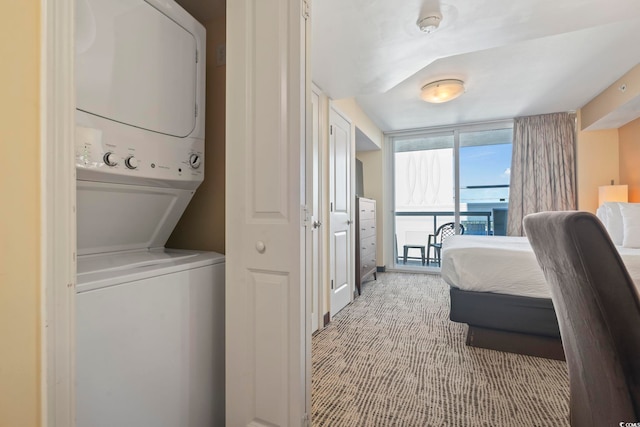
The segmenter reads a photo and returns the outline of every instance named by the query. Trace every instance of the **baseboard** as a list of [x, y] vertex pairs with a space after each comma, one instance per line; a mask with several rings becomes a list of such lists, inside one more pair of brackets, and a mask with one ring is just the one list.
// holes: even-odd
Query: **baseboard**
[[377, 266], [377, 272], [385, 272], [386, 270], [386, 266], [382, 265], [384, 266]]
[[330, 322], [330, 313], [328, 312], [324, 314], [323, 319], [323, 327], [327, 326]]

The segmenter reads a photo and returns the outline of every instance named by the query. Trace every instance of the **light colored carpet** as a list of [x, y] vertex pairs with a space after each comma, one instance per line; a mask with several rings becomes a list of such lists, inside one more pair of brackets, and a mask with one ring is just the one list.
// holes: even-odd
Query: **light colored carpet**
[[568, 426], [568, 376], [564, 362], [468, 347], [464, 345], [467, 326], [448, 321], [449, 305], [448, 286], [437, 276], [419, 274], [379, 273], [377, 281], [366, 282], [360, 297], [335, 316], [327, 327], [314, 335], [312, 346], [312, 423], [314, 427], [369, 426], [381, 427], [392, 426], [544, 426], [557, 427]]

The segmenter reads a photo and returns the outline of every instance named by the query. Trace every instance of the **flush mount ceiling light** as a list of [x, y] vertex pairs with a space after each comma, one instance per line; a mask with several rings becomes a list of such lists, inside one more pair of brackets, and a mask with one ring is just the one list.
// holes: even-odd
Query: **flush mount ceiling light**
[[464, 93], [465, 89], [463, 81], [455, 79], [446, 79], [429, 83], [422, 87], [421, 92], [421, 97], [424, 101], [432, 103], [443, 103], [454, 99]]
[[417, 25], [421, 31], [427, 33], [431, 33], [437, 30], [440, 24], [442, 19], [442, 15], [438, 12], [431, 12], [425, 14], [418, 19]]

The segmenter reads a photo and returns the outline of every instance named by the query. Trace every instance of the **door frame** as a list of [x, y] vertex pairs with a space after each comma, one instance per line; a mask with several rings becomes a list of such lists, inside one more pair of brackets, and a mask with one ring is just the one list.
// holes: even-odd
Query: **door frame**
[[[316, 261], [318, 265], [317, 289], [312, 287], [311, 291], [316, 310], [318, 330], [323, 329], [324, 309], [324, 289], [323, 282], [325, 275], [325, 240], [327, 225], [325, 220], [324, 193], [325, 188], [324, 183], [325, 176], [324, 169], [324, 154], [326, 127], [327, 121], [325, 111], [326, 97], [318, 86], [311, 82], [311, 98], [315, 95], [318, 99], [317, 110], [318, 131], [317, 176], [313, 176], [309, 175], [307, 192], [311, 195], [311, 214], [315, 210], [318, 216], [314, 219], [322, 224], [316, 230], [318, 242], [318, 254]], [[307, 170], [314, 171], [313, 146], [312, 135], [308, 139], [309, 152]], [[313, 179], [317, 180], [318, 190], [317, 200], [313, 198]]]
[[40, 291], [41, 329], [41, 425], [52, 427], [75, 427], [75, 317], [76, 279], [75, 154], [74, 50], [75, 2], [71, 0], [60, 0], [56, 1], [40, 0], [41, 23], [40, 56], [40, 141], [41, 237], [40, 241], [41, 263]]

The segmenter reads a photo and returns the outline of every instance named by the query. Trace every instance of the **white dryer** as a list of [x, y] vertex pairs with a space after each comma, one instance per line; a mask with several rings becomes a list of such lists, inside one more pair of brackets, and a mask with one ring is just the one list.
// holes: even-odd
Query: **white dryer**
[[77, 301], [77, 425], [81, 427], [206, 427], [224, 424], [224, 257], [218, 253], [164, 249], [167, 240], [204, 176], [205, 29], [172, 0], [77, 0], [76, 21], [76, 151], [78, 250]]

